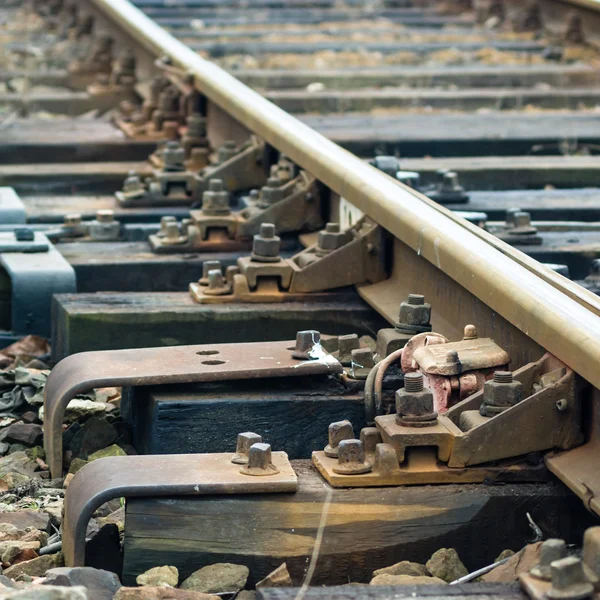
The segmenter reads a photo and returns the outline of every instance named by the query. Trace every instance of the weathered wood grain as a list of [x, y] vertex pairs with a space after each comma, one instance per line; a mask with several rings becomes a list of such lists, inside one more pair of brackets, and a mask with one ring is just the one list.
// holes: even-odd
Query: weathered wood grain
[[393, 488], [331, 489], [306, 461], [293, 461], [301, 483], [296, 494], [191, 498], [147, 498], [127, 501], [124, 554], [124, 583], [132, 582], [136, 575], [155, 565], [168, 564], [177, 566], [183, 578], [205, 565], [220, 561], [246, 564], [250, 569], [250, 583], [255, 583], [285, 560], [296, 585], [301, 583], [306, 573], [321, 519], [325, 523], [312, 585], [330, 585], [369, 581], [373, 570], [405, 559], [424, 563], [439, 547], [454, 547], [470, 571], [490, 564], [504, 548], [520, 549], [532, 536], [526, 517], [528, 511], [546, 535], [580, 540], [582, 528], [592, 520], [578, 500], [560, 483], [505, 485], [501, 486], [467, 485], [422, 486]]
[[[259, 434], [275, 449], [286, 451], [291, 459], [310, 458], [313, 450], [322, 450], [328, 441], [328, 427], [331, 422], [349, 419], [353, 424], [356, 436], [366, 424], [362, 391], [364, 382], [322, 376], [309, 378], [303, 377], [275, 378], [217, 383], [132, 388], [123, 398], [120, 409], [133, 430], [133, 441], [138, 452], [145, 454], [228, 452], [235, 450], [237, 434], [243, 431], [252, 431]], [[390, 377], [386, 382], [388, 399], [393, 401], [395, 391], [401, 384], [398, 377]]]

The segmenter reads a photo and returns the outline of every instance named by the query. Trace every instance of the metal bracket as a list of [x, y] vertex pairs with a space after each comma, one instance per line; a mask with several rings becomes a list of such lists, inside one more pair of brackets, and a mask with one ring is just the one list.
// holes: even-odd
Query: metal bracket
[[24, 204], [13, 188], [7, 187], [0, 187], [0, 223], [5, 224], [25, 224], [27, 219], [26, 209]]
[[253, 256], [239, 258], [237, 262], [238, 273], [228, 272], [231, 278], [225, 282], [221, 293], [216, 296], [210, 286], [195, 282], [190, 284], [190, 292], [194, 300], [202, 304], [248, 302], [285, 302], [311, 299], [311, 293], [324, 291], [366, 282], [376, 282], [385, 279], [386, 273], [384, 262], [384, 232], [382, 228], [365, 218], [347, 231], [348, 241], [336, 249], [326, 250], [315, 244], [287, 260], [277, 256], [266, 262]]
[[173, 145], [172, 152], [177, 153], [179, 147], [181, 155], [177, 169], [170, 168], [154, 169], [153, 176], [144, 182], [133, 172], [126, 180], [122, 190], [116, 192], [115, 196], [121, 206], [143, 206], [188, 205], [201, 201], [202, 195], [208, 188], [208, 182], [212, 179], [221, 179], [229, 192], [243, 191], [258, 187], [264, 183], [265, 177], [263, 166], [264, 143], [253, 135], [249, 141], [239, 147], [234, 144], [224, 146], [218, 150], [215, 162], [195, 173], [185, 169], [184, 160], [185, 150], [176, 142], [168, 142]]
[[11, 297], [11, 326], [13, 334], [20, 336], [32, 333], [49, 337], [51, 332], [51, 315], [52, 295], [60, 293], [72, 293], [76, 291], [76, 276], [73, 268], [41, 232], [33, 232], [33, 239], [29, 241], [16, 241], [14, 233], [0, 233], [0, 265], [6, 272], [10, 279]]
[[165, 384], [297, 376], [339, 373], [343, 371], [342, 365], [332, 358], [311, 360], [301, 360], [291, 357], [296, 342], [284, 342], [202, 345], [89, 352], [72, 355], [59, 362], [52, 371], [46, 384], [44, 401], [45, 429], [44, 443], [48, 464], [54, 477], [62, 476], [62, 423], [66, 406], [76, 395], [98, 387], [140, 386]]
[[153, 250], [158, 253], [174, 253], [195, 251], [240, 250], [252, 248], [252, 236], [259, 233], [261, 224], [266, 222], [274, 224], [278, 233], [301, 231], [313, 231], [323, 227], [320, 196], [316, 179], [302, 170], [295, 178], [283, 183], [278, 190], [283, 197], [271, 203], [259, 195], [254, 199], [250, 197], [245, 208], [239, 211], [221, 211], [221, 214], [208, 214], [202, 210], [190, 210], [191, 222], [185, 222], [179, 227], [150, 236], [149, 241]]
[[538, 361], [524, 366], [513, 373], [515, 380], [522, 383], [526, 398], [489, 418], [479, 413], [484, 391], [476, 392], [425, 426], [410, 426], [399, 422], [396, 415], [377, 416], [375, 420], [376, 427], [362, 431], [364, 462], [370, 466], [366, 474], [349, 475], [336, 473], [337, 461], [320, 452], [313, 453], [313, 461], [323, 476], [334, 486], [394, 485], [416, 483], [472, 482], [487, 480], [492, 472], [497, 477], [539, 478], [539, 470], [511, 462], [490, 467], [492, 462], [514, 459], [536, 451], [572, 448], [582, 443], [581, 420], [581, 405], [576, 390], [575, 374], [549, 353]]
[[285, 452], [272, 452], [272, 462], [279, 472], [267, 477], [254, 477], [240, 473], [240, 465], [232, 463], [233, 453], [186, 455], [108, 457], [91, 462], [76, 473], [68, 488], [65, 498], [65, 509], [62, 532], [64, 558], [67, 566], [85, 566], [85, 536], [88, 523], [96, 509], [105, 502], [117, 497], [200, 496], [223, 494], [254, 494], [296, 492], [298, 485], [297, 477]]

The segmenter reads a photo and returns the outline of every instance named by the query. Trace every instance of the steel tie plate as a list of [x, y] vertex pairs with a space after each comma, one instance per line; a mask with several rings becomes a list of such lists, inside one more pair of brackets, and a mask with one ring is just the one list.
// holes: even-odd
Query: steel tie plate
[[231, 462], [234, 453], [108, 457], [91, 462], [78, 471], [70, 483], [65, 498], [65, 509], [62, 530], [62, 548], [67, 566], [85, 566], [85, 536], [88, 523], [93, 513], [104, 503], [117, 497], [198, 496], [222, 494], [253, 494], [295, 492], [298, 486], [297, 477], [285, 452], [273, 452], [271, 459], [279, 472], [270, 476], [258, 477], [241, 474], [239, 465]]
[[328, 354], [316, 360], [299, 360], [292, 357], [295, 341], [263, 342], [184, 346], [87, 352], [72, 355], [59, 362], [52, 371], [46, 384], [44, 402], [45, 424], [44, 444], [48, 463], [53, 477], [62, 476], [62, 423], [67, 404], [77, 395], [95, 388], [106, 387], [137, 386], [280, 377], [341, 373], [343, 369], [340, 363]]

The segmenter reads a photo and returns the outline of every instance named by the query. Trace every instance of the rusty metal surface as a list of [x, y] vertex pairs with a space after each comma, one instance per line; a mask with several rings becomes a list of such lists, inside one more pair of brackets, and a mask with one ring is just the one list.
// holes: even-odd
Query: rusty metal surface
[[272, 452], [272, 462], [278, 472], [261, 478], [242, 474], [239, 465], [231, 462], [234, 453], [183, 455], [109, 457], [93, 461], [78, 471], [69, 485], [65, 498], [65, 509], [62, 530], [63, 550], [66, 566], [85, 566], [85, 536], [89, 519], [100, 505], [114, 498], [142, 496], [189, 496], [198, 495], [296, 492], [298, 484], [297, 478], [285, 452]]
[[44, 442], [48, 464], [53, 475], [60, 478], [62, 472], [62, 422], [66, 406], [76, 395], [97, 387], [122, 386], [139, 386], [163, 384], [312, 375], [342, 372], [342, 366], [331, 356], [325, 360], [299, 360], [292, 357], [295, 341], [234, 344], [219, 344], [88, 352], [72, 355], [60, 361], [52, 371], [46, 384], [44, 401], [45, 419], [45, 431]]
[[[375, 463], [372, 470], [367, 473], [347, 475], [337, 473], [333, 470], [337, 464], [336, 459], [328, 457], [321, 451], [313, 452], [312, 460], [315, 466], [328, 483], [334, 487], [371, 487], [409, 485], [498, 482], [535, 482], [548, 480], [550, 474], [540, 465], [535, 466], [524, 462], [513, 462], [509, 461], [495, 465], [486, 465], [464, 468], [451, 468], [437, 460], [435, 449], [427, 448], [413, 448], [407, 455], [406, 463], [400, 466], [396, 464], [393, 468]], [[389, 446], [385, 443], [379, 446]]]

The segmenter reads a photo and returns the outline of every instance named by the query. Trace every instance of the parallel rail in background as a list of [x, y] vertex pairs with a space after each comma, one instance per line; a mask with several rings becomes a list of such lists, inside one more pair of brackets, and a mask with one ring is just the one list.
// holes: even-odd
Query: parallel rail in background
[[[197, 89], [207, 98], [208, 136], [219, 141], [253, 132], [320, 180], [335, 194], [380, 224], [396, 238], [391, 280], [359, 289], [363, 298], [392, 322], [400, 299], [408, 290], [426, 294], [432, 299], [434, 329], [442, 327], [446, 334], [461, 335], [464, 324], [475, 321], [481, 334], [493, 337], [504, 344], [518, 366], [540, 357], [540, 347], [547, 349], [596, 388], [600, 388], [600, 299], [489, 234], [461, 219], [417, 192], [393, 180], [327, 139], [265, 99], [216, 65], [204, 59], [164, 30], [126, 0], [87, 0], [91, 9], [115, 35], [117, 45], [130, 45], [133, 39], [138, 62], [138, 78], [143, 79], [153, 74], [155, 58], [169, 56], [174, 66], [194, 74]], [[562, 478], [581, 495], [579, 488], [563, 473]], [[418, 290], [410, 287], [411, 277], [418, 279]]]

